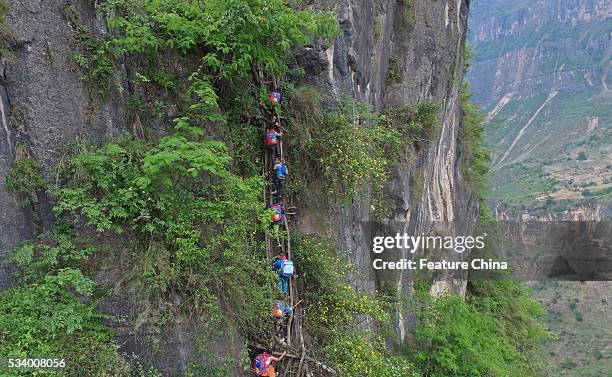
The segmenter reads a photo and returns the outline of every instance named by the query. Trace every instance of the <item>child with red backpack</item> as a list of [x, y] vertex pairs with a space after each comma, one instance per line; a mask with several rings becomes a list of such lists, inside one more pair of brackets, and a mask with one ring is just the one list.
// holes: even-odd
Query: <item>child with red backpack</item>
[[286, 354], [286, 351], [281, 354], [281, 357], [276, 357], [271, 354], [264, 352], [258, 355], [253, 361], [253, 366], [252, 364], [253, 372], [258, 376], [276, 377], [276, 373], [274, 364], [282, 360]]
[[282, 135], [282, 133], [277, 130], [274, 123], [269, 123], [265, 131], [265, 142], [268, 152], [269, 168], [272, 168], [276, 157], [280, 155], [280, 151], [279, 147]]

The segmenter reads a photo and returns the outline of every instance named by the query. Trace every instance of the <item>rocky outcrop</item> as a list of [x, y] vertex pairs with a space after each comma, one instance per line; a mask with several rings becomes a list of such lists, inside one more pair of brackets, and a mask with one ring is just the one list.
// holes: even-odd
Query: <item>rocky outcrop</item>
[[[389, 106], [415, 105], [428, 101], [435, 101], [441, 105], [440, 117], [441, 131], [438, 137], [418, 150], [411, 151], [409, 160], [395, 170], [385, 191], [386, 202], [392, 208], [385, 209], [392, 215], [388, 219], [402, 224], [397, 231], [416, 234], [436, 232], [451, 235], [471, 232], [478, 216], [478, 207], [466, 190], [459, 168], [460, 155], [456, 146], [461, 113], [459, 93], [463, 77], [463, 49], [467, 27], [468, 1], [387, 0], [369, 1], [341, 1], [337, 6], [343, 35], [331, 46], [320, 46], [307, 49], [300, 54], [298, 61], [307, 62], [308, 81], [317, 85], [332, 95], [348, 94], [371, 103], [376, 110]], [[367, 198], [339, 210], [336, 223], [336, 236], [338, 248], [349, 252], [351, 262], [360, 272], [355, 284], [361, 289], [374, 290], [377, 284], [373, 279], [365, 280], [363, 276], [370, 276], [370, 247], [365, 228], [371, 219], [371, 205]], [[466, 277], [442, 276], [434, 277], [434, 291], [465, 292]], [[410, 293], [414, 277], [405, 271], [396, 277], [401, 291]], [[403, 337], [412, 320], [399, 315], [398, 334]], [[448, 255], [449, 258], [462, 258], [462, 255]]]
[[[14, 159], [16, 145], [24, 145], [34, 158], [42, 164], [51, 180], [51, 170], [62, 157], [64, 147], [78, 136], [94, 139], [110, 137], [122, 131], [125, 102], [121, 95], [114, 95], [111, 101], [99, 108], [94, 107], [89, 100], [87, 91], [81, 79], [81, 73], [76, 69], [71, 57], [74, 46], [74, 31], [61, 13], [66, 4], [73, 4], [80, 14], [80, 18], [89, 28], [97, 33], [105, 33], [103, 24], [95, 15], [91, 5], [87, 3], [58, 0], [47, 1], [11, 1], [6, 21], [16, 34], [16, 41], [12, 49], [13, 56], [2, 64], [2, 77], [0, 91], [2, 98], [2, 126], [0, 132], [0, 210], [2, 214], [0, 232], [0, 256], [21, 240], [33, 238], [36, 227], [28, 208], [21, 208], [13, 196], [6, 191], [4, 178]], [[8, 276], [3, 268], [0, 273], [0, 288], [6, 287]], [[52, 218], [50, 205], [38, 215], [43, 218]]]

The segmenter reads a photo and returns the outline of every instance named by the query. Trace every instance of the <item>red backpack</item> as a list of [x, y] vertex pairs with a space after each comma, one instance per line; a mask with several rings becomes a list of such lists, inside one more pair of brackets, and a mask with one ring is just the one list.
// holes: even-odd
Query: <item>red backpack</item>
[[264, 351], [263, 353], [259, 355], [254, 359], [252, 368], [255, 373], [259, 376], [261, 376], [266, 372], [270, 365], [271, 364], [270, 359], [273, 356]]
[[265, 141], [268, 146], [276, 145], [278, 143], [277, 138], [277, 134], [275, 130], [271, 129], [267, 130], [266, 129], [265, 137]]

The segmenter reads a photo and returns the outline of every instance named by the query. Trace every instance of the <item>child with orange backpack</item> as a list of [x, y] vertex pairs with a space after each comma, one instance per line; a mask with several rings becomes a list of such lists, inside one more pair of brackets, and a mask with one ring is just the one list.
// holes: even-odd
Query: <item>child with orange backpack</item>
[[272, 317], [274, 318], [275, 326], [275, 330], [278, 337], [281, 342], [285, 342], [286, 321], [289, 316], [293, 311], [293, 308], [282, 301], [276, 302], [272, 308]]
[[286, 354], [286, 351], [281, 354], [281, 357], [276, 357], [271, 354], [264, 352], [258, 355], [253, 361], [253, 366], [252, 364], [253, 372], [258, 376], [276, 377], [276, 373], [274, 364], [282, 360]]

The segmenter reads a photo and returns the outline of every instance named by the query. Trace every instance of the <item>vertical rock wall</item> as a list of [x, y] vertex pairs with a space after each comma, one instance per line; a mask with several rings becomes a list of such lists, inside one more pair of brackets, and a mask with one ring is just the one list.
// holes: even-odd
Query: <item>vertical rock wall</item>
[[[74, 31], [61, 13], [63, 8], [71, 3], [78, 12], [81, 22], [95, 33], [104, 33], [103, 23], [95, 16], [91, 3], [60, 0], [11, 0], [6, 22], [16, 37], [12, 49], [14, 56], [0, 63], [1, 128], [0, 126], [0, 257], [21, 240], [32, 238], [43, 228], [48, 228], [54, 220], [50, 203], [44, 197], [33, 214], [31, 208], [21, 208], [14, 196], [6, 191], [4, 177], [14, 160], [16, 148], [20, 145], [42, 164], [48, 177], [51, 178], [51, 168], [60, 160], [66, 144], [79, 135], [93, 139], [115, 135], [123, 126], [124, 105], [121, 96], [113, 95], [113, 100], [101, 107], [95, 107], [90, 102], [79, 71], [72, 60], [71, 53], [75, 48]], [[10, 281], [6, 271], [3, 267], [0, 271], [0, 289], [5, 288]]]
[[[468, 233], [477, 218], [477, 207], [465, 189], [460, 172], [460, 158], [457, 147], [457, 137], [460, 120], [459, 92], [463, 77], [463, 53], [469, 0], [324, 0], [314, 2], [316, 7], [337, 9], [343, 34], [330, 46], [315, 45], [300, 52], [297, 57], [305, 66], [308, 81], [316, 84], [334, 98], [349, 95], [370, 102], [377, 110], [385, 106], [414, 105], [432, 100], [440, 104], [441, 132], [435, 140], [412, 152], [409, 158], [395, 170], [385, 191], [387, 203], [392, 207], [390, 220], [404, 221], [406, 232], [416, 234], [430, 231], [429, 226], [450, 234]], [[87, 91], [69, 57], [74, 45], [73, 30], [62, 15], [62, 8], [70, 2], [75, 6], [82, 21], [95, 33], [105, 33], [103, 23], [94, 15], [90, 2], [71, 2], [63, 0], [11, 0], [8, 21], [17, 34], [12, 61], [2, 63], [0, 84], [0, 120], [0, 256], [21, 240], [34, 237], [36, 230], [31, 209], [19, 207], [14, 197], [5, 190], [4, 177], [14, 159], [16, 145], [24, 144], [42, 164], [49, 179], [51, 167], [61, 160], [63, 146], [77, 136], [96, 139], [115, 135], [124, 129], [125, 97], [115, 92], [111, 101], [99, 108], [92, 108]], [[351, 260], [363, 275], [355, 278], [359, 289], [375, 290], [375, 282], [364, 277], [369, 275], [369, 245], [365, 245], [363, 224], [370, 219], [370, 202], [366, 197], [339, 212], [335, 222], [338, 247], [350, 251]], [[466, 280], [437, 276], [434, 290], [464, 292]], [[397, 278], [402, 290], [409, 293], [412, 285], [412, 275], [405, 273]], [[403, 336], [412, 322], [400, 313], [398, 317], [398, 333]], [[51, 204], [41, 210], [38, 218], [52, 220]], [[0, 290], [9, 284], [7, 272], [0, 270]], [[115, 81], [119, 86], [124, 81], [125, 73], [120, 71]], [[411, 195], [412, 191], [423, 194]], [[421, 187], [411, 188], [416, 183]]]
[[[427, 0], [353, 0], [338, 2], [337, 7], [343, 34], [333, 45], [307, 49], [300, 56], [307, 64], [308, 79], [333, 96], [345, 94], [370, 102], [376, 110], [386, 106], [416, 105], [428, 101], [434, 101], [440, 104], [441, 131], [438, 137], [418, 150], [411, 151], [410, 157], [395, 170], [385, 191], [386, 203], [391, 205], [391, 217], [386, 220], [403, 221], [403, 229], [397, 230], [416, 235], [431, 232], [450, 235], [469, 234], [478, 218], [477, 205], [465, 188], [461, 174], [457, 140], [461, 114], [459, 93], [463, 79], [463, 50], [466, 34], [469, 2], [464, 0], [431, 1]], [[336, 221], [337, 244], [340, 249], [348, 251], [352, 262], [360, 272], [355, 284], [363, 290], [375, 290], [375, 281], [363, 278], [369, 277], [370, 247], [365, 240], [364, 223], [371, 220], [369, 199], [365, 198], [339, 211]], [[434, 277], [433, 293], [448, 291], [465, 293], [465, 277], [453, 278], [444, 275]], [[397, 277], [402, 291], [409, 292], [412, 286], [412, 275], [404, 271]], [[411, 321], [400, 314], [398, 325], [399, 334], [403, 336]], [[313, 57], [319, 57], [319, 62], [315, 65]], [[320, 2], [320, 6], [325, 7], [331, 5]], [[448, 258], [463, 258], [460, 254]], [[411, 188], [412, 183], [422, 187]], [[411, 196], [412, 191], [420, 194]]]

